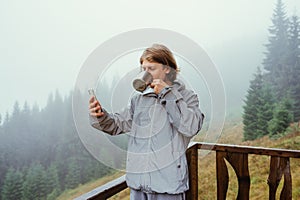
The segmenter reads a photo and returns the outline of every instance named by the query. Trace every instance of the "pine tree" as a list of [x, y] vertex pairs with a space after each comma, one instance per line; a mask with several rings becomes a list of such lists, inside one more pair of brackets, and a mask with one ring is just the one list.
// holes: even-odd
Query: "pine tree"
[[71, 189], [76, 187], [76, 186], [80, 184], [80, 168], [77, 161], [73, 158], [71, 158], [71, 160], [68, 164], [68, 171], [66, 177], [66, 188], [71, 188]]
[[260, 134], [258, 131], [259, 108], [260, 107], [258, 106], [262, 104], [262, 97], [263, 79], [262, 74], [260, 68], [258, 68], [253, 80], [251, 81], [250, 82], [250, 87], [248, 91], [248, 94], [246, 95], [245, 106], [243, 106], [244, 110], [243, 116], [244, 130], [244, 140], [254, 140]]
[[[294, 90], [293, 90], [291, 95], [294, 101], [293, 108], [294, 121], [296, 122], [300, 122], [300, 83], [298, 83], [294, 88]], [[300, 69], [298, 73], [300, 74]]]
[[46, 197], [46, 174], [44, 168], [39, 164], [35, 164], [30, 167], [28, 172], [26, 176], [25, 182], [23, 184], [23, 198], [24, 200], [39, 199], [45, 199]]
[[51, 166], [49, 167], [47, 171], [46, 182], [47, 183], [46, 192], [48, 194], [52, 193], [55, 189], [56, 192], [59, 192], [60, 190], [59, 180], [57, 168], [55, 164], [51, 164]]
[[21, 199], [22, 197], [22, 184], [23, 180], [22, 179], [22, 175], [20, 171], [17, 171], [12, 168], [10, 168], [7, 172], [5, 177], [1, 195], [2, 199], [3, 200]]
[[269, 30], [270, 35], [269, 38], [269, 43], [266, 45], [267, 49], [266, 56], [263, 62], [265, 68], [268, 72], [267, 77], [270, 84], [274, 87], [274, 91], [276, 91], [276, 97], [280, 99], [283, 96], [284, 90], [282, 90], [282, 84], [285, 80], [284, 75], [282, 72], [285, 67], [286, 63], [285, 62], [286, 54], [288, 47], [288, 21], [285, 10], [284, 5], [281, 0], [278, 0], [272, 19], [272, 24]]
[[258, 116], [258, 122], [257, 126], [258, 130], [257, 129], [258, 134], [257, 136], [258, 138], [263, 136], [268, 135], [268, 123], [273, 117], [273, 112], [275, 101], [273, 93], [270, 86], [266, 83], [264, 83], [261, 92], [261, 105], [256, 105], [259, 107]]
[[270, 86], [266, 82], [260, 68], [258, 68], [253, 80], [250, 83], [250, 87], [246, 96], [243, 118], [244, 128], [244, 140], [253, 140], [268, 134], [268, 122], [272, 119], [273, 115], [273, 110], [275, 101], [273, 93]]
[[11, 121], [14, 123], [12, 124], [16, 123], [17, 127], [20, 123], [20, 113], [21, 111], [20, 106], [18, 101], [17, 101], [14, 103], [12, 115], [11, 117]]
[[273, 118], [269, 123], [268, 126], [269, 133], [271, 137], [277, 136], [283, 134], [286, 129], [293, 120], [293, 115], [292, 108], [293, 110], [292, 104], [292, 100], [287, 98], [285, 98], [279, 103], [277, 105], [274, 111]]
[[6, 111], [4, 120], [3, 124], [7, 124], [9, 122], [10, 118], [8, 111], [7, 113]]
[[299, 20], [298, 16], [295, 15], [291, 17], [291, 20], [289, 28], [289, 43], [288, 54], [286, 59], [287, 65], [286, 73], [286, 77], [288, 84], [284, 89], [288, 89], [294, 104], [293, 105], [294, 108], [293, 113], [295, 121], [299, 121], [300, 119], [300, 81], [299, 83], [300, 77], [300, 32], [300, 27]]
[[[298, 16], [294, 15], [293, 15], [290, 20], [289, 22], [288, 33], [288, 50], [287, 57], [285, 62], [290, 66], [295, 66], [300, 63], [299, 62], [300, 48], [299, 50], [300, 45], [299, 34], [300, 29], [299, 20]], [[294, 70], [293, 68], [292, 70]]]

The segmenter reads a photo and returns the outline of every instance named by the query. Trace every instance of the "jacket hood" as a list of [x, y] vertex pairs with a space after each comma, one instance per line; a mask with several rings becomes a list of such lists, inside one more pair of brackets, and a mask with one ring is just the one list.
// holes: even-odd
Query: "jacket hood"
[[176, 79], [173, 84], [172, 87], [176, 88], [178, 91], [181, 91], [186, 89], [185, 84], [183, 83], [184, 82], [178, 79]]

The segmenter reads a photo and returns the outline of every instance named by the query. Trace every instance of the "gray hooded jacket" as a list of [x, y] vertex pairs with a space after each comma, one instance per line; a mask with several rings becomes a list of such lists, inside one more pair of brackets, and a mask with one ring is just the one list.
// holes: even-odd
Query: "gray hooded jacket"
[[151, 88], [146, 89], [142, 94], [138, 94], [132, 97], [130, 105], [118, 113], [111, 114], [104, 111], [105, 115], [99, 118], [90, 117], [90, 122], [93, 127], [112, 135], [117, 135], [123, 133], [129, 133], [127, 158], [126, 171], [127, 169], [126, 178], [127, 185], [131, 188], [148, 192], [176, 194], [184, 192], [189, 189], [188, 180], [188, 171], [185, 153], [190, 140], [201, 129], [204, 117], [199, 108], [199, 103], [197, 95], [191, 91], [186, 89], [182, 82], [177, 81], [170, 87], [164, 88], [157, 96]]

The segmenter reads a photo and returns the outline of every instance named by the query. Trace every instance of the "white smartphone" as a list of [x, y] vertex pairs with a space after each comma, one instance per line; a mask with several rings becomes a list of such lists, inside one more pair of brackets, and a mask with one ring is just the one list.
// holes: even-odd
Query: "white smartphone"
[[88, 90], [89, 95], [94, 96], [97, 101], [97, 99], [93, 88], [91, 88], [89, 89]]
[[[88, 89], [88, 91], [89, 95], [94, 96], [96, 101], [100, 102], [97, 100], [97, 98], [95, 94], [95, 92], [93, 88], [92, 88]], [[103, 112], [102, 106], [100, 111]]]

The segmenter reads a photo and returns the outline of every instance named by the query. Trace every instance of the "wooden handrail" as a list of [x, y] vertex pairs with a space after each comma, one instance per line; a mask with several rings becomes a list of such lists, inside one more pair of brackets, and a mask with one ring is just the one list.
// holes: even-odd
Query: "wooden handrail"
[[75, 200], [101, 200], [106, 199], [118, 193], [127, 188], [127, 185], [125, 179], [125, 175], [122, 176], [107, 183], [99, 187], [98, 187], [91, 191], [82, 195], [82, 196], [75, 198]]
[[206, 143], [200, 142], [202, 143], [198, 142], [193, 144], [198, 146], [197, 148], [201, 150], [208, 150], [219, 151], [235, 153], [258, 154], [257, 155], [277, 156], [281, 157], [300, 158], [300, 151], [298, 150], [290, 150], [286, 149], [270, 148], [261, 147], [245, 146], [238, 145], [220, 144]]
[[[277, 187], [283, 175], [284, 177], [284, 184], [281, 192], [280, 199], [291, 200], [292, 198], [292, 182], [289, 158], [300, 158], [300, 150], [293, 150], [270, 148], [247, 146], [220, 144], [193, 142], [189, 146], [186, 152], [189, 170], [189, 182], [190, 188], [186, 193], [187, 200], [198, 200], [198, 150], [210, 150], [216, 152], [216, 159], [217, 193], [217, 200], [225, 200], [228, 187], [228, 183], [229, 179], [227, 166], [225, 162], [225, 159], [231, 164], [238, 178], [238, 190], [237, 199], [245, 200], [249, 199], [250, 182], [250, 178], [248, 166], [248, 154], [265, 155], [271, 157], [270, 165], [270, 169], [268, 181], [269, 189], [269, 199], [271, 200], [275, 199]], [[118, 193], [127, 188], [127, 186], [124, 175], [77, 198], [75, 200], [99, 200], [106, 199]]]

